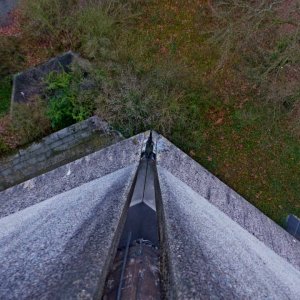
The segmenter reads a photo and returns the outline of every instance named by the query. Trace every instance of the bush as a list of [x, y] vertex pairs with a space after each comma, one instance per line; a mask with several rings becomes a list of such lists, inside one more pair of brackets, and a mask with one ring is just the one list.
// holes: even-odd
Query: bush
[[180, 85], [175, 87], [174, 82], [179, 74], [176, 71], [168, 73], [168, 69], [163, 70], [159, 68], [154, 69], [149, 73], [141, 73], [132, 66], [111, 65], [110, 68], [115, 72], [109, 73], [100, 80], [100, 91], [96, 100], [97, 109], [96, 113], [106, 120], [126, 136], [130, 136], [149, 129], [154, 129], [164, 134], [170, 134], [178, 122], [186, 117], [182, 113], [184, 92], [180, 89]]
[[0, 80], [0, 117], [5, 114], [8, 113], [10, 105], [11, 95], [12, 85], [11, 78], [12, 77], [8, 76], [1, 79]]
[[47, 87], [46, 94], [46, 100], [48, 104], [46, 115], [50, 118], [52, 128], [59, 129], [70, 125], [78, 121], [82, 121], [92, 115], [95, 108], [92, 89], [85, 90], [84, 83], [86, 79], [81, 71], [76, 70], [70, 73], [65, 72], [59, 73], [53, 72], [49, 74], [45, 81]]
[[23, 2], [21, 11], [23, 19], [23, 31], [28, 39], [32, 39], [36, 41], [44, 41], [51, 44], [52, 47], [59, 49], [63, 46], [69, 43], [68, 35], [66, 29], [69, 18], [78, 1], [76, 0], [66, 0], [62, 1], [58, 0], [27, 0]]
[[19, 38], [15, 37], [4, 36], [0, 36], [0, 77], [10, 75], [16, 72], [21, 70], [23, 68], [25, 60], [21, 50]]
[[56, 53], [65, 49], [70, 49], [81, 52], [81, 54], [89, 58], [106, 58], [113, 53], [112, 40], [116, 38], [116, 25], [121, 23], [124, 18], [128, 19], [130, 16], [130, 5], [121, 3], [123, 2], [110, 0], [106, 1], [89, 1], [67, 0], [63, 1], [57, 0], [27, 0], [23, 2], [22, 16], [23, 14], [23, 31], [27, 40], [46, 44], [51, 52]]
[[44, 101], [38, 98], [34, 99], [27, 103], [14, 104], [12, 118], [12, 128], [18, 138], [18, 142], [17, 146], [22, 146], [42, 137], [51, 132], [50, 122], [45, 113], [46, 111], [46, 105]]
[[71, 89], [71, 85], [72, 75], [65, 72], [59, 74], [54, 72], [49, 74], [46, 80], [47, 89], [46, 96], [48, 104], [47, 114], [51, 121], [52, 128], [62, 128], [70, 125], [74, 123], [73, 112], [73, 103], [75, 96]]

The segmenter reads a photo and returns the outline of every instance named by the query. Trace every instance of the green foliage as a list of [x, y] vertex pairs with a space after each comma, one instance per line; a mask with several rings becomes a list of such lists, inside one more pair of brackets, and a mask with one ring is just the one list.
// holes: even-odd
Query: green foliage
[[73, 100], [75, 96], [70, 87], [71, 85], [72, 76], [66, 72], [58, 73], [53, 72], [49, 74], [46, 80], [47, 90], [47, 98], [48, 104], [47, 115], [51, 121], [52, 128], [62, 128], [70, 125], [74, 123], [74, 120], [72, 116], [73, 106]]
[[0, 155], [2, 155], [10, 151], [11, 150], [10, 148], [1, 137], [0, 139]]
[[81, 121], [92, 115], [94, 110], [93, 91], [89, 90], [87, 91], [82, 89], [82, 84], [84, 80], [83, 74], [79, 71], [69, 73], [65, 72], [58, 73], [54, 72], [49, 74], [45, 81], [47, 88], [46, 95], [46, 99], [48, 103], [47, 115], [51, 121], [52, 128], [59, 129], [70, 125], [78, 121]]
[[47, 134], [51, 131], [49, 119], [46, 116], [46, 105], [44, 101], [38, 98], [36, 99], [32, 99], [31, 102], [27, 103], [14, 104], [12, 118], [12, 128], [18, 137], [18, 141], [17, 146], [24, 145], [29, 143], [37, 139], [42, 137]]
[[10, 75], [16, 72], [21, 70], [24, 65], [24, 57], [21, 48], [20, 44], [20, 40], [18, 37], [0, 36], [0, 77]]
[[75, 13], [74, 18], [72, 22], [72, 30], [71, 32], [74, 46], [78, 49], [86, 56], [93, 59], [102, 57], [104, 58], [108, 57], [109, 53], [108, 49], [110, 48], [111, 44], [111, 39], [114, 34], [114, 22], [113, 18], [108, 15], [103, 9], [100, 5], [97, 6], [85, 7]]
[[0, 80], [0, 117], [5, 114], [8, 113], [10, 105], [11, 93], [12, 86], [11, 83], [11, 78], [12, 77], [8, 76], [1, 79]]
[[[69, 0], [25, 0], [24, 4], [22, 28], [25, 48], [33, 43], [49, 56], [71, 49], [90, 59], [96, 67], [87, 74], [75, 70], [70, 73], [50, 74], [46, 81], [48, 87], [46, 97], [48, 106], [39, 111], [46, 110], [54, 129], [58, 129], [89, 117], [94, 111], [126, 136], [130, 136], [150, 128], [159, 131], [203, 165], [231, 186], [264, 212], [279, 223], [289, 213], [299, 214], [299, 172], [300, 168], [299, 140], [289, 134], [291, 123], [299, 137], [299, 85], [293, 70], [299, 66], [299, 20], [295, 20], [294, 29], [291, 33], [278, 34], [282, 21], [278, 20], [277, 14], [280, 2], [272, 0], [262, 1], [231, 0], [225, 1], [203, 1], [200, 7], [198, 2], [175, 1]], [[44, 125], [39, 128], [39, 124], [45, 122], [36, 115], [34, 123], [28, 106], [20, 106], [22, 121], [14, 127], [21, 135], [23, 144], [44, 134], [50, 129]], [[15, 65], [2, 55], [3, 49], [6, 57], [19, 52], [16, 38], [6, 40], [7, 48], [0, 49], [0, 70], [3, 65], [5, 74], [12, 72]], [[289, 120], [293, 112], [297, 125]], [[5, 145], [0, 148], [10, 144], [3, 139]]]

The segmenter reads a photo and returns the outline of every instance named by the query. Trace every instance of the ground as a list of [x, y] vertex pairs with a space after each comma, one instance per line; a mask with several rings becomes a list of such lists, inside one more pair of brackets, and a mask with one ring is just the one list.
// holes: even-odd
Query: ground
[[[32, 0], [27, 0], [32, 10], [20, 19], [28, 22], [20, 29], [17, 18], [9, 28], [3, 29], [0, 33], [15, 36], [22, 41], [22, 55], [26, 58], [23, 67], [34, 65], [56, 54], [71, 49], [90, 59], [97, 67], [102, 81], [100, 90], [103, 95], [97, 111], [126, 135], [134, 134], [151, 127], [161, 132], [174, 143], [278, 223], [282, 225], [288, 213], [300, 215], [300, 167], [299, 86], [299, 62], [295, 53], [299, 52], [298, 32], [299, 20], [296, 9], [289, 9], [298, 1], [284, 1], [282, 5], [271, 9], [273, 1], [260, 2], [236, 1], [187, 1], [153, 0], [145, 2], [133, 1], [129, 13], [128, 6], [117, 6], [106, 10], [108, 18], [88, 12], [89, 20], [85, 14], [76, 15], [76, 25], [71, 19], [71, 13], [66, 17], [53, 9], [53, 16], [43, 15], [43, 10]], [[1, 86], [0, 97], [8, 100], [8, 80]], [[31, 32], [38, 21], [42, 32]], [[81, 26], [80, 24], [99, 22], [100, 26]], [[7, 110], [7, 100], [2, 100], [1, 111]], [[45, 5], [56, 0], [43, 0], [41, 5]], [[84, 7], [85, 0], [79, 4]], [[67, 21], [73, 22], [71, 27]]]

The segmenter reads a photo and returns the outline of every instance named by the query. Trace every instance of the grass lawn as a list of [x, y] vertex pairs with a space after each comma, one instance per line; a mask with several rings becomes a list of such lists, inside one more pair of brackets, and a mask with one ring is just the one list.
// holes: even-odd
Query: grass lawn
[[[279, 111], [274, 114], [274, 105], [263, 101], [265, 95], [256, 100], [257, 95], [249, 86], [252, 82], [239, 80], [231, 69], [216, 73], [212, 72], [219, 55], [219, 49], [205, 46], [206, 35], [201, 33], [201, 27], [208, 25], [203, 22], [202, 17], [205, 12], [205, 5], [199, 1], [177, 1], [162, 0], [151, 1], [144, 5], [138, 28], [135, 33], [136, 41], [135, 47], [139, 48], [141, 41], [148, 45], [140, 55], [136, 57], [137, 63], [141, 64], [146, 68], [169, 60], [173, 62], [174, 66], [183, 66], [179, 72], [185, 73], [182, 80], [186, 82], [184, 86], [185, 94], [183, 101], [190, 121], [179, 125], [167, 135], [171, 140], [205, 167], [216, 175], [275, 221], [283, 225], [286, 217], [290, 212], [300, 216], [300, 142], [288, 129], [286, 114]], [[226, 89], [230, 91], [226, 93], [218, 92]]]
[[[282, 20], [278, 20], [277, 11], [270, 11], [268, 2], [230, 1], [227, 7], [222, 1], [174, 0], [129, 1], [125, 4], [121, 1], [83, 1], [77, 7], [72, 0], [26, 0], [24, 4], [21, 34], [16, 37], [22, 44], [22, 53], [28, 66], [35, 64], [64, 51], [71, 49], [80, 53], [82, 57], [89, 59], [93, 66], [92, 79], [95, 87], [93, 93], [79, 93], [70, 83], [72, 105], [81, 112], [84, 107], [95, 107], [98, 114], [126, 136], [130, 136], [151, 128], [160, 132], [271, 218], [282, 226], [287, 215], [291, 213], [300, 216], [300, 123], [295, 115], [300, 105], [300, 89], [291, 70], [300, 65], [299, 29], [291, 34], [278, 32]], [[9, 81], [0, 87], [1, 104], [0, 113], [8, 109]], [[58, 105], [53, 107], [52, 116], [59, 116]], [[300, 27], [299, 21], [292, 26]]]

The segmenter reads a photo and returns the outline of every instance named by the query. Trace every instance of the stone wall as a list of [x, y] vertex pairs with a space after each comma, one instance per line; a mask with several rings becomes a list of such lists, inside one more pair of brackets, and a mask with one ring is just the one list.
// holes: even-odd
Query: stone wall
[[24, 149], [20, 150], [16, 155], [0, 159], [0, 191], [19, 183], [51, 170], [57, 167], [117, 142], [121, 140], [122, 136], [118, 132], [111, 130], [107, 123], [95, 116], [84, 121], [63, 129], [44, 138], [39, 143], [35, 143]]
[[13, 86], [11, 100], [11, 111], [14, 103], [28, 102], [32, 98], [42, 95], [45, 89], [45, 85], [44, 80], [50, 72], [55, 72], [59, 73], [63, 71], [69, 71], [72, 63], [76, 61], [79, 63], [80, 59], [79, 56], [71, 51], [70, 51], [58, 56], [51, 59], [46, 62], [31, 68], [24, 71], [15, 75], [13, 79]]

